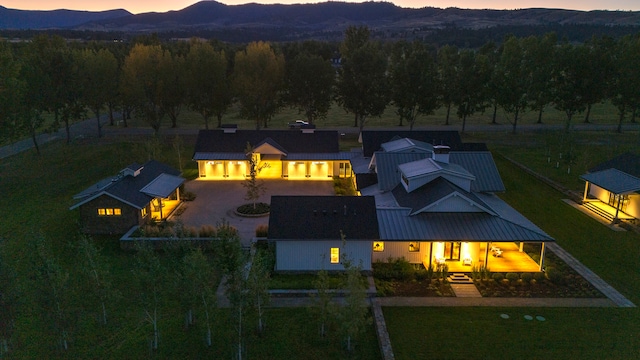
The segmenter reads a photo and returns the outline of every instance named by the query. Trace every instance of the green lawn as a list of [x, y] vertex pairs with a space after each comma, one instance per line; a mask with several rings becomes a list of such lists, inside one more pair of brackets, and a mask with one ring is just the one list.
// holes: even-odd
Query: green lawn
[[[383, 308], [396, 359], [434, 358], [533, 359], [545, 358], [621, 359], [637, 358], [640, 347], [640, 308], [546, 308], [540, 309], [514, 308]], [[501, 197], [556, 239], [559, 244], [636, 304], [640, 304], [640, 235], [632, 232], [615, 232], [562, 202], [562, 194], [539, 182], [499, 156], [494, 155], [507, 190]], [[523, 315], [542, 315], [548, 320], [544, 322], [524, 320]], [[512, 317], [507, 320], [500, 318], [503, 312]]]

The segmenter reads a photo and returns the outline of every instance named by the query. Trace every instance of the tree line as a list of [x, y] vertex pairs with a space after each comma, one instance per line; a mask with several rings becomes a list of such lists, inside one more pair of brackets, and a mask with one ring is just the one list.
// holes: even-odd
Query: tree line
[[507, 113], [515, 131], [519, 119], [526, 111], [536, 111], [541, 123], [545, 107], [552, 106], [565, 113], [567, 128], [571, 125], [574, 115], [585, 111], [584, 121], [588, 123], [591, 106], [609, 100], [619, 111], [618, 132], [626, 116], [634, 122], [640, 102], [640, 38], [637, 34], [620, 38], [596, 37], [579, 44], [560, 41], [554, 33], [520, 38], [510, 35], [499, 45], [491, 41], [476, 49], [446, 45], [436, 49], [419, 41], [382, 42], [373, 40], [368, 27], [348, 27], [340, 44], [316, 41], [273, 44], [259, 41], [243, 45], [193, 39], [187, 42], [164, 43], [155, 36], [140, 37], [133, 43], [69, 43], [59, 36], [38, 35], [26, 44], [0, 43], [0, 140], [5, 142], [31, 135], [37, 150], [36, 136], [39, 131], [65, 128], [68, 142], [70, 124], [89, 115], [96, 118], [97, 137], [102, 135], [100, 116], [108, 116], [111, 125], [118, 117], [126, 127], [131, 116], [141, 118], [157, 133], [167, 117], [175, 128], [183, 109], [190, 109], [200, 114], [206, 129], [215, 118], [218, 128], [231, 106], [235, 106], [243, 117], [255, 121], [256, 129], [266, 128], [275, 114], [284, 107], [296, 108], [312, 124], [324, 118], [334, 102], [354, 116], [354, 125], [363, 130], [368, 118], [379, 116], [390, 106], [395, 108], [400, 125], [406, 123], [412, 128], [420, 117], [445, 107], [447, 125], [452, 111], [462, 120], [464, 130], [466, 119], [475, 113], [493, 111], [493, 120], [499, 107]]

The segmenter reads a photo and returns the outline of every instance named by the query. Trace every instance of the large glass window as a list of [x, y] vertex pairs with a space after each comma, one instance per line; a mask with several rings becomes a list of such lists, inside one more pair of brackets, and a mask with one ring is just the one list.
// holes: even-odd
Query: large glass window
[[373, 245], [373, 251], [376, 252], [383, 252], [384, 250], [384, 242], [374, 242]]

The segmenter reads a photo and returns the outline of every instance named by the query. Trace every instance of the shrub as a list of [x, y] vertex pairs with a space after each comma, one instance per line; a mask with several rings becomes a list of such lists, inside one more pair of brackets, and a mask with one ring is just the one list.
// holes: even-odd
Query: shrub
[[540, 262], [540, 256], [539, 254], [535, 254], [531, 256], [532, 260], [533, 260], [537, 263], [539, 264]]
[[533, 274], [529, 273], [522, 273], [520, 277], [524, 283], [530, 283], [533, 278]]
[[263, 224], [256, 227], [256, 237], [267, 237], [268, 233], [268, 225]]
[[172, 237], [176, 237], [176, 234], [174, 228], [169, 226], [165, 226], [167, 227], [162, 228], [160, 232], [160, 237], [170, 238]]
[[540, 282], [544, 280], [545, 278], [545, 274], [541, 272], [537, 272], [533, 274], [533, 278], [538, 282]]
[[160, 229], [155, 225], [145, 225], [142, 231], [144, 237], [159, 237], [160, 235]]
[[433, 264], [430, 264], [428, 268], [426, 270], [426, 275], [427, 279], [432, 280], [434, 275], [434, 269]]
[[519, 279], [519, 275], [516, 273], [510, 272], [506, 274], [506, 278], [510, 283], [514, 283], [515, 282]]
[[563, 273], [554, 267], [548, 267], [546, 270], [546, 275], [551, 282], [555, 284], [563, 284], [564, 282], [564, 277]]
[[501, 273], [495, 273], [492, 275], [492, 279], [497, 282], [499, 283], [500, 282], [504, 279], [504, 275]]
[[198, 236], [198, 231], [195, 227], [191, 226], [184, 226], [183, 229], [183, 233], [184, 237], [191, 238], [199, 237]]
[[392, 262], [393, 270], [397, 279], [406, 280], [413, 278], [415, 271], [413, 267], [404, 257], [401, 257], [396, 259]]
[[213, 226], [209, 225], [202, 225], [199, 231], [199, 237], [204, 238], [211, 238], [216, 236], [216, 230]]
[[266, 214], [270, 212], [270, 205], [266, 203], [259, 202], [254, 205], [255, 204], [244, 204], [237, 208], [237, 212], [241, 214], [250, 215], [259, 215]]

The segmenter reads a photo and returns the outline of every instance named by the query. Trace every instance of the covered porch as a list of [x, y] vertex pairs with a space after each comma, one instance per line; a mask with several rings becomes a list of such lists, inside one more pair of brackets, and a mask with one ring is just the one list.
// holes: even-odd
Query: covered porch
[[[541, 271], [542, 266], [528, 255], [523, 249], [524, 243], [508, 242], [484, 242], [482, 243], [476, 243], [470, 246], [465, 247], [463, 242], [456, 251], [456, 243], [444, 247], [434, 246], [432, 263], [434, 267], [440, 264], [446, 264], [449, 272], [472, 272], [474, 268], [486, 267], [492, 272], [537, 272]], [[544, 259], [545, 243], [540, 243], [540, 259]], [[429, 266], [429, 259], [425, 259], [424, 264], [425, 268]]]

